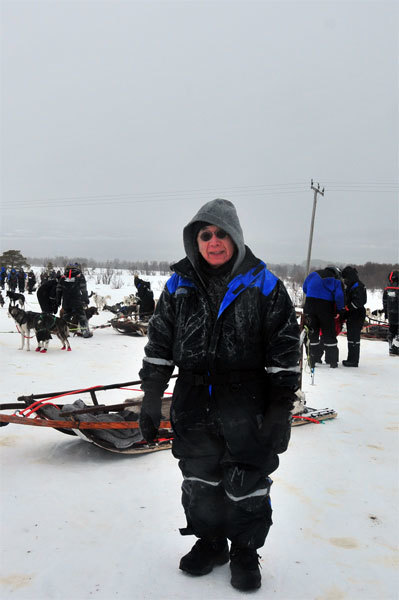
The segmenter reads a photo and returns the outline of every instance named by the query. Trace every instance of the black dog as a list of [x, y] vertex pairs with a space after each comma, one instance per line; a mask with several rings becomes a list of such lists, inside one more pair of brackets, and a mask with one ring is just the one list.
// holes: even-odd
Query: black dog
[[25, 297], [22, 293], [18, 293], [10, 291], [7, 291], [6, 295], [10, 298], [10, 305], [16, 305], [18, 301], [21, 308], [23, 308], [25, 304]]

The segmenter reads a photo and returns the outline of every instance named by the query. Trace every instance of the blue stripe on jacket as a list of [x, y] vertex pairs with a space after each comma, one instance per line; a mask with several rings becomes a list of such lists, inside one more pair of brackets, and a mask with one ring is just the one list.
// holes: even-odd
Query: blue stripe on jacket
[[344, 309], [345, 304], [344, 295], [341, 282], [333, 277], [322, 278], [317, 272], [312, 272], [307, 277], [303, 285], [303, 290], [308, 298], [316, 298], [325, 300], [335, 302], [338, 310]]
[[[268, 296], [273, 290], [278, 280], [279, 279], [266, 268], [266, 264], [261, 261], [258, 265], [247, 272], [243, 274], [238, 275], [229, 282], [227, 291], [220, 305], [219, 309], [218, 318], [235, 299], [239, 295], [245, 290], [250, 287], [258, 287], [263, 295]], [[195, 284], [189, 279], [174, 273], [166, 283], [167, 288], [170, 294], [176, 293], [178, 288], [191, 287], [195, 287]]]

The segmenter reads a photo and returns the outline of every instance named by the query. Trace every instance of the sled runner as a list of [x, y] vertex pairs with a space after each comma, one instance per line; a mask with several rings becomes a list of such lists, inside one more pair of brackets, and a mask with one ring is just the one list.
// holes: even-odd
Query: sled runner
[[375, 339], [387, 341], [388, 337], [389, 328], [389, 324], [385, 322], [370, 317], [366, 317], [366, 320], [362, 329], [361, 333], [361, 337], [369, 339]]
[[[158, 437], [151, 445], [143, 439], [138, 422], [142, 400], [142, 396], [127, 400], [121, 404], [108, 405], [98, 404], [96, 392], [117, 389], [140, 391], [128, 387], [134, 385], [139, 385], [142, 381], [135, 381], [104, 386], [97, 386], [89, 388], [18, 397], [18, 403], [13, 403], [0, 405], [0, 425], [6, 425], [10, 423], [43, 427], [50, 427], [68, 435], [77, 436], [102, 448], [114, 452], [128, 454], [137, 454], [153, 452], [166, 449], [170, 449], [173, 435], [169, 419], [171, 399], [164, 396], [162, 403], [163, 420], [161, 420]], [[80, 398], [71, 404], [59, 404], [56, 399], [77, 394], [88, 394], [91, 400], [91, 404], [87, 404]], [[14, 410], [14, 414], [3, 414], [7, 411]]]

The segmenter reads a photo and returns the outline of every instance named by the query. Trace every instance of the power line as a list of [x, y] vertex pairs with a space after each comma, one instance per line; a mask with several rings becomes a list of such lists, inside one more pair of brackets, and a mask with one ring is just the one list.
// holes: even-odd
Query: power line
[[[202, 195], [211, 193], [215, 194], [215, 188], [198, 189], [161, 192], [148, 192], [114, 195], [110, 194], [46, 198], [34, 200], [16, 200], [12, 202], [3, 204], [3, 210], [14, 210], [27, 207], [38, 208], [55, 208], [79, 206], [84, 207], [147, 203], [152, 202], [165, 202], [200, 199]], [[239, 186], [219, 189], [216, 193], [223, 196], [235, 195], [239, 193], [245, 193], [247, 197], [270, 195], [284, 195], [304, 193], [309, 189], [305, 181], [276, 184], [266, 184], [251, 186]], [[399, 191], [399, 185], [388, 183], [381, 184], [364, 182], [363, 183], [337, 182], [330, 181], [328, 185], [329, 192], [348, 193], [394, 193]], [[376, 185], [390, 186], [382, 189]]]

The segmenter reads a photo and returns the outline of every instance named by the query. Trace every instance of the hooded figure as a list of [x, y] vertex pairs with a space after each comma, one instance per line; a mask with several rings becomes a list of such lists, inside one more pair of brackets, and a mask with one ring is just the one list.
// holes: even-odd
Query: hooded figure
[[[279, 465], [278, 455], [287, 449], [290, 435], [292, 405], [299, 385], [299, 330], [294, 309], [284, 285], [245, 245], [242, 231], [234, 205], [227, 200], [217, 199], [205, 204], [184, 229], [183, 236], [186, 257], [170, 267], [174, 273], [166, 284], [149, 325], [145, 355], [140, 373], [144, 395], [140, 417], [140, 427], [144, 438], [150, 443], [156, 438], [161, 416], [161, 398], [175, 367], [179, 369], [171, 406], [171, 421], [174, 433], [173, 451], [183, 475], [182, 498], [187, 524], [181, 531], [182, 535], [194, 535], [199, 538], [193, 549], [180, 560], [180, 569], [193, 575], [205, 575], [216, 565], [231, 561], [232, 586], [242, 590], [257, 589], [261, 584], [257, 551], [264, 543], [271, 524], [270, 475]], [[232, 543], [229, 554], [228, 539]]]
[[153, 291], [152, 293], [150, 283], [141, 279], [135, 274], [134, 283], [136, 287], [137, 291], [137, 295], [140, 301], [139, 306], [139, 319], [149, 319], [153, 313], [155, 305]]
[[389, 355], [399, 355], [399, 271], [393, 270], [388, 276], [389, 285], [384, 289], [383, 296], [383, 309], [385, 313], [385, 317], [388, 319], [389, 325], [388, 339], [389, 347]]
[[[303, 286], [303, 290], [306, 295], [304, 310], [305, 317], [309, 327], [310, 356], [309, 358], [310, 366], [314, 367], [316, 363], [320, 362], [325, 349], [325, 362], [335, 369], [338, 365], [338, 346], [335, 325], [335, 316], [338, 312], [342, 317], [345, 313], [344, 291], [340, 277], [341, 273], [337, 267], [328, 266], [324, 269], [312, 272], [306, 277]], [[323, 344], [320, 340], [320, 330], [322, 332]]]
[[89, 304], [89, 300], [86, 282], [85, 278], [78, 266], [76, 264], [65, 267], [64, 275], [57, 280], [56, 278], [48, 281], [53, 281], [56, 289], [56, 302], [57, 308], [61, 303], [64, 310], [64, 318], [69, 324], [75, 316], [79, 324], [82, 335], [85, 338], [92, 337], [87, 317], [85, 311], [85, 307]]
[[347, 265], [342, 272], [342, 276], [344, 280], [345, 287], [346, 307], [346, 318], [348, 350], [348, 358], [341, 363], [346, 367], [358, 367], [360, 351], [360, 336], [366, 314], [365, 305], [367, 301], [367, 292], [365, 286], [359, 279], [357, 270], [353, 267]]
[[35, 275], [33, 271], [30, 271], [28, 274], [27, 282], [28, 292], [30, 294], [32, 294], [33, 291], [36, 283], [36, 279]]

